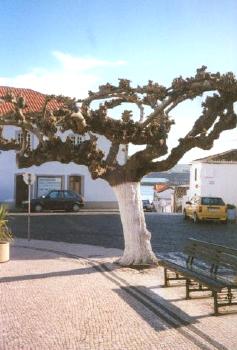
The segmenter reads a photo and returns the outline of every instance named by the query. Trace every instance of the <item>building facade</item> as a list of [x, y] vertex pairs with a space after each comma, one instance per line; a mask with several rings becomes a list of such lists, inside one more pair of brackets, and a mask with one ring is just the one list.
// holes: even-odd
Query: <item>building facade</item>
[[190, 188], [188, 194], [189, 199], [195, 196], [204, 196], [221, 197], [226, 203], [233, 204], [237, 205], [237, 180], [236, 182], [237, 174], [237, 150], [230, 150], [230, 151], [193, 161], [192, 164], [190, 174]]
[[[16, 151], [0, 151], [0, 203], [6, 203], [11, 207], [16, 207], [20, 206], [22, 201], [27, 200], [28, 192], [28, 188], [23, 179], [23, 173], [31, 173], [36, 176], [36, 180], [31, 189], [32, 199], [45, 194], [50, 190], [55, 189], [69, 189], [81, 194], [84, 198], [85, 202], [85, 206], [93, 208], [117, 208], [117, 201], [112, 189], [106, 181], [99, 179], [93, 181], [87, 167], [73, 163], [65, 164], [57, 162], [48, 162], [39, 166], [33, 166], [29, 168], [18, 169], [16, 163]], [[29, 107], [33, 110], [35, 105], [39, 109], [40, 101], [43, 95], [31, 90], [19, 89], [13, 89], [13, 92], [25, 97]], [[4, 127], [3, 136], [8, 139], [16, 139], [20, 144], [22, 140], [21, 130], [16, 127]], [[64, 141], [69, 136], [74, 144], [78, 144], [84, 141], [89, 135], [85, 135], [74, 134], [69, 131], [59, 135]], [[109, 152], [110, 142], [104, 136], [99, 136], [98, 141], [98, 147], [104, 151], [105, 155]], [[124, 163], [127, 156], [127, 149], [122, 146], [117, 157], [120, 164]], [[35, 136], [28, 134], [27, 136], [30, 147], [36, 148], [38, 141]], [[0, 104], [0, 115], [6, 112]], [[0, 88], [0, 93], [4, 94], [3, 88]]]

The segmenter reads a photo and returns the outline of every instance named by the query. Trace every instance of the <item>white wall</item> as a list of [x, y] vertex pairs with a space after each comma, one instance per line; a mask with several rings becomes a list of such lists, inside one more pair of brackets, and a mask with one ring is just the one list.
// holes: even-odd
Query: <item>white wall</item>
[[[35, 166], [28, 168], [17, 169], [15, 162], [15, 152], [10, 152], [2, 152], [0, 155], [0, 202], [13, 202], [15, 197], [15, 175], [24, 173], [25, 172], [29, 172], [38, 175], [55, 175], [64, 176], [64, 188], [67, 189], [68, 185], [68, 180], [67, 176], [74, 175], [84, 176], [84, 182], [83, 186], [84, 190], [83, 195], [86, 202], [95, 202], [116, 201], [114, 193], [108, 183], [100, 179], [93, 181], [86, 167], [72, 163], [66, 164], [62, 164], [58, 162], [49, 162], [37, 167]], [[36, 195], [36, 184], [34, 184], [33, 188], [34, 198]]]
[[155, 207], [157, 212], [172, 212], [173, 208], [173, 204], [172, 202], [174, 191], [173, 189], [169, 188], [168, 189], [158, 193], [157, 192], [156, 199], [154, 202]]
[[[92, 180], [89, 172], [85, 166], [72, 163], [66, 164], [62, 164], [58, 162], [50, 162], [43, 164], [40, 166], [34, 166], [27, 168], [18, 169], [16, 165], [16, 151], [0, 152], [0, 202], [15, 202], [15, 175], [24, 173], [25, 172], [33, 173], [36, 175], [58, 175], [63, 176], [64, 185], [64, 189], [67, 189], [68, 185], [68, 175], [78, 175], [83, 177], [83, 195], [86, 202], [116, 202], [116, 198], [111, 187], [110, 187], [106, 181], [100, 179], [96, 180]], [[98, 141], [99, 147], [105, 151], [105, 154], [107, 154], [110, 146], [110, 142], [106, 138], [101, 136]], [[4, 128], [4, 136], [8, 138], [15, 138], [17, 128], [9, 127]], [[122, 149], [117, 157], [120, 164], [124, 163], [126, 154]], [[36, 183], [33, 187], [33, 196], [36, 197]], [[37, 141], [34, 137], [33, 145], [36, 147]], [[65, 139], [68, 133], [64, 133], [62, 138]]]
[[0, 201], [3, 201], [10, 202], [13, 200], [14, 196], [15, 183], [14, 182], [15, 176], [14, 174], [16, 169], [15, 160], [15, 153], [14, 151], [11, 151], [7, 152], [1, 152], [0, 155]]
[[[201, 163], [193, 163], [190, 170], [190, 180], [189, 199], [196, 195], [198, 196], [201, 195], [201, 189], [200, 185], [201, 181]], [[195, 170], [196, 172], [196, 180], [195, 177]]]
[[[191, 168], [190, 177], [190, 197], [193, 197], [196, 193], [196, 195], [207, 196], [213, 196], [222, 197], [225, 202], [228, 203], [237, 205], [237, 163], [218, 163], [214, 164], [202, 163], [193, 163]], [[197, 179], [195, 182], [195, 167], [197, 170]]]

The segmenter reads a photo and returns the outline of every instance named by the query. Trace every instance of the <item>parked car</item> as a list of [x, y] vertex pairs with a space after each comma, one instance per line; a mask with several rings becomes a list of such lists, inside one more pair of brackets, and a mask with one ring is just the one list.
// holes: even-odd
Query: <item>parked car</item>
[[227, 222], [227, 206], [224, 202], [222, 198], [218, 197], [204, 197], [195, 196], [191, 200], [187, 202], [183, 211], [184, 217], [185, 219], [190, 218], [196, 223], [207, 220], [218, 221], [225, 223]]
[[153, 206], [150, 202], [149, 200], [142, 200], [143, 208], [144, 211], [153, 211]]
[[[76, 212], [80, 210], [80, 208], [84, 206], [84, 201], [82, 196], [77, 193], [74, 192], [69, 190], [51, 190], [48, 194], [35, 199], [31, 199], [31, 210], [36, 212], [40, 212], [44, 210], [60, 210], [71, 211]], [[24, 201], [22, 204], [24, 209], [28, 207], [28, 201]]]

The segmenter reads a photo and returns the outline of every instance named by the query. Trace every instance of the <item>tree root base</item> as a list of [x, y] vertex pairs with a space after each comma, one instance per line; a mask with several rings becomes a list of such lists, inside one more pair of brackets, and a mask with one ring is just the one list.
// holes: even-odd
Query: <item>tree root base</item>
[[124, 267], [127, 267], [139, 270], [147, 269], [156, 267], [160, 264], [158, 264], [158, 259], [155, 258], [149, 259], [148, 258], [146, 262], [144, 262], [144, 259], [140, 261], [138, 259], [134, 259], [121, 257], [122, 258], [117, 259], [114, 263]]

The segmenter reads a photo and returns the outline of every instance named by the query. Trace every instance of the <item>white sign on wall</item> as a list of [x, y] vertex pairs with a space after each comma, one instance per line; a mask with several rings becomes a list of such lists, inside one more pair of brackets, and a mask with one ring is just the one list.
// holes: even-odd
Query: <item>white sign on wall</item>
[[58, 176], [59, 177], [48, 176], [50, 177], [44, 176], [38, 176], [37, 179], [37, 197], [39, 197], [43, 195], [46, 195], [49, 191], [54, 190], [61, 190], [62, 188], [62, 177]]
[[35, 182], [36, 178], [37, 177], [33, 174], [29, 173], [25, 173], [23, 174], [23, 178], [24, 182], [28, 185], [31, 185]]

